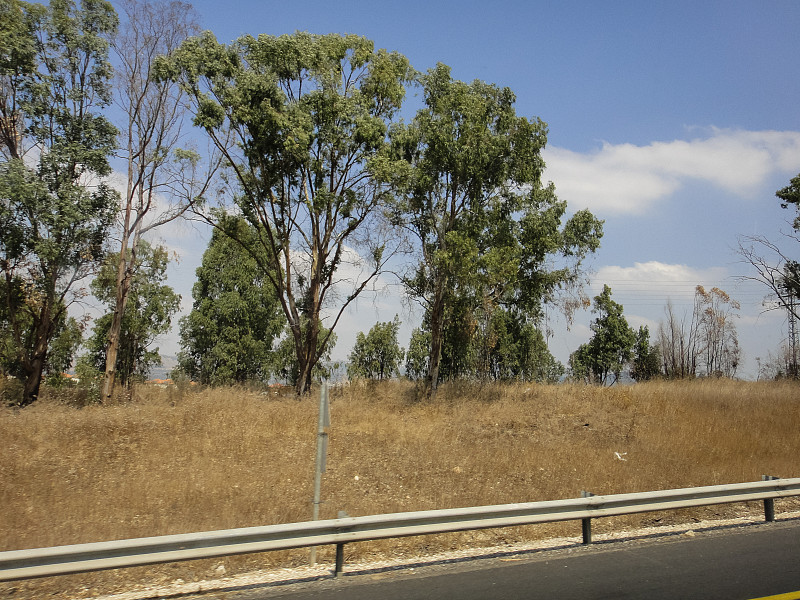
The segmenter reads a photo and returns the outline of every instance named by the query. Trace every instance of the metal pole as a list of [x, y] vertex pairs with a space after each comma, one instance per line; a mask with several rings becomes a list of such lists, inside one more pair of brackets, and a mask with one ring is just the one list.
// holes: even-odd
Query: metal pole
[[[326, 469], [326, 460], [328, 431], [330, 424], [327, 383], [323, 382], [321, 387], [320, 394], [318, 421], [315, 467], [314, 486], [314, 495], [312, 507], [312, 520], [319, 520], [319, 508], [321, 501], [321, 482], [322, 474]], [[310, 564], [313, 567], [316, 563], [316, 547], [311, 547]]]

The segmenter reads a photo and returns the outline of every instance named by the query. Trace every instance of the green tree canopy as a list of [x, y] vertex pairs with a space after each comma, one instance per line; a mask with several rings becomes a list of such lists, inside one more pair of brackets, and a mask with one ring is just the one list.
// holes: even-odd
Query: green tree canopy
[[115, 215], [118, 196], [101, 178], [110, 172], [108, 157], [115, 145], [116, 130], [99, 111], [111, 102], [111, 66], [108, 60], [108, 39], [117, 28], [117, 17], [109, 1], [85, 0], [79, 4], [70, 0], [51, 0], [47, 7], [10, 0], [1, 0], [0, 14], [10, 34], [0, 42], [0, 89], [2, 157], [0, 164], [0, 271], [7, 284], [5, 288], [8, 324], [18, 352], [18, 360], [26, 380], [21, 402], [24, 406], [36, 400], [50, 342], [69, 305], [81, 294], [75, 284], [94, 270], [103, 256], [105, 238]]
[[797, 216], [793, 222], [793, 226], [796, 231], [800, 231], [800, 174], [790, 180], [790, 184], [776, 192], [776, 196], [781, 200], [781, 204], [783, 208], [789, 208], [790, 205], [793, 205], [797, 212]]
[[636, 334], [629, 326], [623, 314], [623, 306], [611, 299], [611, 288], [605, 284], [603, 292], [594, 298], [593, 312], [599, 316], [591, 323], [592, 337], [588, 343], [581, 346], [570, 358], [573, 376], [599, 382], [604, 385], [616, 383], [623, 369], [630, 359], [636, 338]]
[[[20, 280], [8, 282], [0, 278], [0, 299], [10, 299], [12, 306], [16, 304], [17, 318], [23, 320], [16, 323], [23, 335], [19, 338], [15, 337], [12, 324], [9, 318], [9, 306], [4, 302], [0, 302], [0, 376], [11, 376], [25, 379], [24, 365], [20, 360], [20, 350], [18, 343], [23, 343], [23, 353], [31, 353], [35, 342], [35, 331], [30, 320], [30, 314], [19, 309], [25, 297]], [[49, 342], [43, 373], [49, 376], [60, 376], [72, 366], [75, 355], [82, 341], [84, 324], [67, 315], [66, 310], [59, 306], [57, 311], [60, 316], [54, 326], [54, 330]], [[13, 403], [20, 403], [21, 397], [10, 399]], [[8, 296], [6, 286], [12, 285], [12, 292]]]
[[[580, 211], [562, 225], [566, 204], [557, 199], [553, 185], [542, 185], [543, 160], [540, 154], [546, 143], [547, 129], [544, 121], [517, 116], [514, 108], [515, 96], [511, 90], [477, 81], [469, 84], [452, 79], [449, 67], [440, 64], [422, 77], [425, 104], [410, 124], [393, 127], [391, 134], [393, 155], [380, 162], [378, 172], [387, 181], [391, 181], [400, 196], [394, 214], [396, 222], [407, 229], [417, 241], [420, 258], [417, 265], [404, 279], [409, 295], [425, 307], [430, 335], [427, 382], [430, 395], [434, 393], [441, 374], [447, 324], [474, 322], [477, 311], [483, 311], [491, 321], [491, 312], [499, 307], [514, 307], [526, 320], [539, 320], [543, 303], [552, 300], [558, 290], [579, 285], [581, 259], [598, 248], [603, 224], [587, 211]], [[454, 340], [456, 349], [465, 350], [463, 340]]]
[[[800, 297], [800, 262], [796, 259], [786, 257], [782, 275], [777, 277], [775, 281], [775, 286], [779, 300], [793, 312], [796, 318], [798, 318], [796, 306], [797, 302]], [[793, 205], [796, 211], [796, 216], [793, 222], [793, 229], [800, 234], [800, 174], [790, 180], [790, 185], [777, 191], [776, 196], [780, 199], [783, 209]]]
[[[129, 385], [136, 378], [145, 379], [151, 368], [161, 364], [159, 349], [152, 347], [157, 338], [170, 330], [172, 316], [179, 310], [181, 297], [165, 284], [168, 261], [168, 251], [162, 246], [152, 247], [147, 241], [140, 240], [131, 278], [128, 299], [122, 319], [115, 370], [122, 384]], [[111, 325], [117, 292], [117, 267], [120, 261], [117, 252], [109, 255], [91, 285], [93, 295], [110, 310], [96, 320], [91, 337], [86, 342], [88, 363], [101, 372], [105, 370], [108, 333]]]
[[[542, 333], [535, 324], [518, 312], [500, 307], [496, 307], [488, 311], [481, 309], [475, 310], [466, 302], [453, 302], [447, 309], [447, 321], [444, 328], [440, 380], [451, 380], [465, 378], [486, 381], [530, 381], [553, 383], [558, 381], [564, 373], [564, 367], [552, 356]], [[410, 350], [407, 365], [409, 376], [415, 379], [425, 375], [430, 345], [429, 319], [425, 318], [416, 338], [412, 337], [412, 345], [418, 345], [415, 351]], [[424, 373], [414, 376], [420, 369], [424, 369]], [[424, 349], [419, 346], [426, 340]]]
[[661, 355], [658, 346], [650, 344], [650, 338], [648, 326], [640, 326], [636, 334], [633, 351], [633, 357], [631, 365], [630, 376], [638, 382], [650, 380], [661, 374]]
[[409, 347], [406, 353], [405, 372], [408, 379], [417, 380], [424, 378], [428, 371], [428, 363], [430, 344], [430, 333], [422, 328], [415, 328], [412, 332], [409, 343]]
[[396, 315], [394, 321], [375, 324], [365, 336], [363, 332], [358, 333], [354, 347], [349, 356], [348, 373], [350, 378], [365, 378], [382, 380], [390, 378], [398, 373], [405, 352], [399, 345], [397, 339], [400, 323]]
[[208, 247], [196, 272], [197, 279], [192, 292], [194, 300], [191, 312], [180, 321], [181, 351], [178, 356], [180, 368], [198, 382], [215, 385], [256, 381], [266, 382], [278, 367], [272, 354], [273, 348], [285, 324], [274, 289], [249, 249], [256, 251], [260, 249], [256, 241], [258, 234], [243, 218], [221, 214], [218, 227], [214, 230]]
[[[301, 376], [301, 372], [296, 355], [293, 336], [285, 335], [279, 342], [272, 361], [275, 365], [275, 377], [291, 386], [296, 387]], [[318, 343], [322, 341], [323, 337], [327, 338], [325, 349], [318, 349], [319, 358], [312, 371], [312, 380], [321, 381], [330, 378], [334, 370], [339, 367], [339, 363], [331, 361], [331, 353], [336, 344], [337, 338], [336, 334], [329, 331], [319, 322], [318, 327], [321, 334]]]
[[[286, 317], [299, 371], [296, 390], [299, 395], [309, 388], [314, 365], [322, 357], [343, 311], [380, 272], [391, 255], [393, 239], [381, 224], [387, 191], [371, 177], [372, 163], [386, 144], [388, 123], [400, 106], [412, 71], [405, 56], [376, 49], [371, 41], [354, 35], [318, 35], [308, 34], [243, 36], [230, 45], [220, 44], [209, 32], [184, 42], [179, 50], [159, 64], [160, 77], [178, 79], [193, 104], [196, 125], [203, 127], [229, 163], [238, 188], [237, 203], [246, 220], [260, 232], [255, 242], [261, 249], [252, 253], [267, 281], [272, 285]], [[343, 265], [361, 270], [360, 278], [344, 275]], [[325, 332], [319, 327], [326, 317]]]

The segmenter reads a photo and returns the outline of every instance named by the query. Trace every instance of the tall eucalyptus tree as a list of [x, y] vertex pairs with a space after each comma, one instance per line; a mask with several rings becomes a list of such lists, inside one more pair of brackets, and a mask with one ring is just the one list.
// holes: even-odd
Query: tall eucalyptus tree
[[19, 363], [25, 378], [22, 406], [36, 401], [50, 342], [69, 305], [84, 293], [76, 284], [96, 268], [104, 252], [104, 242], [117, 209], [118, 195], [101, 179], [110, 173], [108, 158], [115, 146], [116, 129], [101, 112], [111, 101], [111, 66], [108, 59], [109, 41], [119, 22], [111, 4], [103, 0], [51, 0], [47, 6], [10, 0], [1, 0], [0, 7], [4, 26], [14, 33], [0, 42], [0, 104], [3, 108], [2, 121], [3, 158], [0, 164], [0, 271], [5, 280], [4, 297], [7, 325], [17, 349]]
[[[466, 304], [469, 329], [463, 333], [470, 338], [477, 312], [490, 315], [496, 307], [514, 308], [518, 318], [538, 320], [542, 306], [559, 287], [579, 285], [582, 259], [598, 248], [603, 224], [587, 211], [580, 211], [561, 225], [567, 204], [557, 199], [553, 185], [541, 184], [545, 164], [541, 154], [547, 139], [546, 123], [517, 116], [514, 107], [515, 97], [512, 90], [478, 81], [469, 84], [452, 79], [449, 67], [440, 64], [422, 77], [425, 105], [410, 123], [392, 129], [393, 159], [384, 163], [383, 177], [392, 182], [402, 198], [396, 206], [395, 219], [417, 239], [420, 259], [404, 279], [409, 294], [425, 308], [430, 341], [426, 383], [429, 397], [434, 395], [438, 384], [448, 311], [457, 304], [462, 313]], [[560, 268], [555, 266], [557, 258], [563, 260]]]
[[406, 58], [397, 53], [374, 49], [372, 41], [353, 35], [316, 35], [308, 34], [243, 36], [230, 45], [220, 44], [209, 32], [187, 41], [170, 58], [159, 63], [161, 76], [178, 81], [193, 103], [196, 125], [202, 126], [229, 163], [233, 181], [238, 185], [237, 208], [259, 234], [252, 255], [274, 290], [288, 322], [298, 366], [297, 393], [302, 395], [310, 386], [314, 366], [323, 355], [343, 312], [382, 270], [392, 254], [392, 236], [387, 236], [381, 217], [388, 193], [371, 174], [387, 143], [388, 123], [400, 106], [412, 71]]
[[190, 4], [174, 0], [125, 0], [120, 3], [124, 19], [119, 34], [111, 41], [119, 64], [116, 70], [116, 102], [124, 116], [121, 126], [121, 155], [126, 163], [126, 188], [121, 210], [120, 245], [117, 255], [115, 293], [105, 347], [105, 364], [102, 397], [107, 399], [112, 394], [116, 378], [116, 368], [124, 317], [136, 268], [140, 241], [147, 233], [180, 217], [207, 191], [214, 171], [213, 165], [206, 173], [199, 174], [199, 154], [178, 147], [181, 141], [186, 103], [180, 88], [176, 83], [166, 80], [157, 80], [152, 76], [155, 57], [172, 54], [186, 38], [199, 32], [196, 13]]

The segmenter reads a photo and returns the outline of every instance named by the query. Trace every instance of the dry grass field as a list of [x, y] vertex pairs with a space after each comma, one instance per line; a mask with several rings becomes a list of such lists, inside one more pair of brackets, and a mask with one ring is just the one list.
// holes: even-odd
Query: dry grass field
[[[762, 474], [800, 477], [800, 387], [795, 383], [710, 381], [662, 382], [610, 388], [569, 385], [445, 385], [435, 402], [417, 402], [413, 385], [405, 382], [356, 385], [333, 391], [328, 468], [323, 480], [322, 518], [334, 518], [341, 509], [352, 516], [390, 512], [578, 497], [581, 489], [606, 494], [758, 480]], [[5, 550], [309, 520], [311, 512], [317, 398], [300, 400], [240, 389], [161, 389], [142, 386], [118, 404], [77, 408], [51, 397], [21, 411], [0, 408], [0, 550]], [[0, 584], [0, 597], [76, 598], [124, 588], [132, 582], [203, 579], [225, 570], [227, 574], [308, 561], [307, 549]], [[481, 546], [552, 536], [578, 536], [581, 524], [575, 522], [351, 544], [346, 549], [347, 559], [397, 555], [412, 555], [466, 545]], [[668, 514], [648, 514], [596, 521], [595, 531], [744, 513], [749, 507], [732, 505]], [[319, 561], [332, 560], [332, 547], [319, 552]], [[795, 501], [781, 501], [777, 511], [798, 506]]]

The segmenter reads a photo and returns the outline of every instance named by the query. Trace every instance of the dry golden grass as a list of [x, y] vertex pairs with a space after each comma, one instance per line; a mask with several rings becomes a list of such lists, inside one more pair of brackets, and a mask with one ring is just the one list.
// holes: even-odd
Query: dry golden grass
[[[791, 383], [752, 383], [712, 380], [688, 382], [661, 382], [625, 387], [444, 385], [435, 403], [416, 402], [413, 384], [355, 385], [332, 392], [332, 424], [327, 471], [323, 480], [322, 518], [333, 518], [342, 509], [352, 516], [390, 512], [578, 497], [580, 489], [605, 494], [757, 480], [761, 474], [800, 477], [800, 387]], [[310, 519], [317, 403], [314, 396], [301, 401], [239, 389], [190, 391], [141, 387], [125, 403], [76, 409], [47, 399], [23, 411], [0, 410], [0, 550], [5, 550], [298, 521]], [[61, 577], [0, 585], [0, 596], [72, 598], [125, 587], [131, 582], [205, 579], [222, 563], [228, 573], [308, 560], [303, 550]], [[419, 553], [465, 545], [485, 545], [558, 535], [579, 535], [579, 523], [557, 524], [349, 544], [346, 558]], [[649, 514], [597, 521], [596, 530], [738, 513], [746, 507], [734, 505], [671, 514]], [[318, 559], [329, 560], [333, 549], [322, 549]]]

